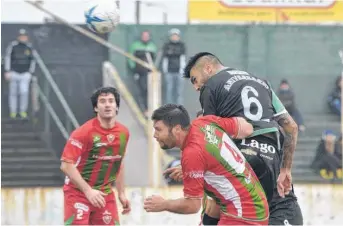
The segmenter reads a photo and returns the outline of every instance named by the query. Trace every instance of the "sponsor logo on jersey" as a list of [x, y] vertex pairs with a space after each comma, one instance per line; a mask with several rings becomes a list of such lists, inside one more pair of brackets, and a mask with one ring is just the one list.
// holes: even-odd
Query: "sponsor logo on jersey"
[[82, 149], [83, 145], [81, 142], [75, 139], [71, 138], [69, 138], [69, 140], [71, 144], [72, 145], [80, 149]]
[[107, 143], [96, 143], [93, 145], [97, 148], [98, 147], [106, 146], [109, 144]]
[[101, 160], [115, 160], [113, 161], [118, 160], [119, 160], [123, 157], [119, 155], [111, 156], [106, 156], [92, 155], [93, 158]]
[[76, 209], [80, 209], [87, 212], [88, 210], [89, 212], [89, 207], [86, 205], [82, 203], [77, 202], [74, 204], [74, 208]]
[[257, 153], [257, 152], [251, 149], [241, 149], [240, 151], [245, 154], [248, 155], [255, 155], [256, 157]]
[[113, 134], [108, 134], [107, 137], [108, 142], [111, 143], [114, 141], [115, 137]]
[[106, 210], [105, 211], [103, 214], [103, 218], [102, 216], [103, 221], [105, 224], [109, 224], [111, 222], [112, 218], [112, 216], [110, 212]]
[[202, 171], [190, 171], [188, 174], [189, 177], [195, 179], [199, 178], [203, 178], [204, 176], [204, 172]]
[[269, 160], [273, 160], [273, 158], [269, 156], [262, 154], [259, 155], [264, 158]]

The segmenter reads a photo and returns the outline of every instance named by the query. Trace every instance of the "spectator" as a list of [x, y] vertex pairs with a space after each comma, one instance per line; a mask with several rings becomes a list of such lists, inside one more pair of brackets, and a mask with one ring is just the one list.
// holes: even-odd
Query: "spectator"
[[342, 162], [341, 158], [342, 152], [341, 146], [342, 138], [338, 140], [335, 134], [331, 130], [326, 130], [323, 134], [322, 138], [317, 148], [317, 151], [311, 167], [317, 172], [325, 179], [332, 179], [337, 178], [342, 179]]
[[166, 91], [165, 95], [166, 99], [166, 103], [182, 104], [182, 100], [183, 82], [184, 82], [182, 76], [183, 72], [186, 62], [185, 63], [186, 57], [185, 55], [186, 51], [185, 44], [180, 39], [180, 30], [175, 28], [174, 28], [169, 31], [169, 40], [164, 44], [163, 51], [162, 70], [164, 77]]
[[335, 87], [333, 91], [329, 96], [328, 100], [329, 106], [332, 112], [340, 116], [341, 116], [341, 89], [343, 81], [342, 77], [340, 76], [336, 78]]
[[298, 125], [299, 129], [301, 132], [305, 131], [306, 128], [304, 124], [303, 118], [296, 106], [294, 93], [291, 88], [287, 80], [286, 79], [282, 79], [278, 90], [278, 94], [277, 94], [281, 102], [282, 102], [286, 109], [293, 118]]
[[[9, 83], [9, 100], [10, 118], [17, 118], [18, 108], [17, 103], [18, 95], [20, 98], [19, 110], [21, 118], [27, 118], [27, 112], [29, 97], [29, 88], [31, 79], [35, 69], [35, 61], [33, 55], [33, 49], [29, 41], [29, 37], [24, 29], [20, 29], [18, 38], [10, 43], [6, 50], [5, 63], [5, 72], [4, 74], [5, 78]], [[18, 85], [19, 87], [19, 93], [18, 90]]]
[[[141, 34], [140, 40], [133, 42], [131, 46], [129, 52], [133, 55], [145, 62], [149, 62], [147, 58], [147, 54], [150, 54], [152, 60], [154, 61], [156, 56], [157, 48], [155, 44], [151, 40], [149, 31], [143, 31]], [[139, 64], [138, 64], [131, 60], [128, 60], [129, 66], [134, 75], [134, 78], [140, 90], [140, 95], [138, 95], [139, 100], [139, 104], [142, 110], [147, 114], [148, 105], [147, 100], [147, 76], [150, 70], [146, 68]]]

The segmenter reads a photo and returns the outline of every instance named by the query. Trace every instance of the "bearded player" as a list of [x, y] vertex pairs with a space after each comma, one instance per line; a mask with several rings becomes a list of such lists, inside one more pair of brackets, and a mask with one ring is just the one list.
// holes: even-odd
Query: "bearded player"
[[182, 150], [181, 162], [184, 178], [184, 197], [174, 200], [166, 200], [159, 196], [152, 196], [147, 198], [144, 203], [144, 207], [147, 212], [158, 212], [167, 211], [182, 214], [190, 214], [197, 213], [201, 206], [201, 202], [204, 192], [214, 200], [221, 210], [219, 225], [267, 225], [269, 216], [267, 200], [264, 191], [252, 169], [231, 139], [224, 131], [228, 131], [234, 137], [239, 138], [244, 137], [252, 133], [252, 125], [248, 123], [242, 118], [237, 117], [231, 118], [222, 118], [214, 116], [206, 116], [198, 118], [191, 123], [188, 113], [182, 105], [168, 104], [155, 110], [152, 116], [155, 130], [154, 137], [160, 143], [161, 148], [166, 149], [177, 147]]
[[[207, 52], [202, 52], [197, 54], [189, 60], [185, 70], [185, 77], [190, 78], [191, 82], [196, 90], [200, 91], [200, 101], [203, 111], [203, 115], [216, 115], [222, 117], [242, 117], [248, 120], [254, 127], [254, 133], [248, 138], [234, 141], [242, 152], [254, 170], [260, 181], [268, 198], [270, 215], [269, 222], [270, 225], [303, 225], [303, 220], [301, 210], [297, 202], [292, 183], [291, 171], [293, 156], [297, 140], [298, 131], [297, 126], [273, 91], [269, 83], [246, 72], [232, 68], [225, 67], [215, 55]], [[211, 219], [212, 224], [215, 219]], [[281, 127], [283, 132], [278, 129]]]
[[66, 144], [61, 159], [61, 170], [65, 173], [66, 177], [64, 188], [64, 219], [65, 225], [115, 225], [119, 224], [119, 220], [115, 196], [111, 186], [115, 182], [118, 193], [118, 197], [123, 207], [122, 215], [130, 212], [130, 204], [125, 194], [124, 179], [124, 166], [122, 162], [124, 158], [129, 137], [129, 130], [115, 119], [118, 112], [120, 104], [120, 96], [117, 90], [112, 87], [104, 87], [99, 89], [92, 95], [91, 100], [96, 117], [88, 121], [73, 132]]

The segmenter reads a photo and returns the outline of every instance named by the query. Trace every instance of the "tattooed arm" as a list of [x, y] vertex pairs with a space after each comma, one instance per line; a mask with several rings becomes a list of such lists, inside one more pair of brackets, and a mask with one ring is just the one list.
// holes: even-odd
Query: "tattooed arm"
[[279, 175], [277, 181], [277, 189], [280, 197], [284, 198], [292, 189], [292, 179], [291, 172], [293, 157], [297, 141], [298, 133], [298, 128], [292, 117], [286, 112], [274, 117], [275, 119], [282, 128], [284, 132], [284, 137], [285, 135], [283, 146], [283, 156], [282, 163]]
[[283, 153], [283, 157], [282, 164], [281, 168], [291, 170], [292, 167], [293, 157], [295, 150], [297, 142], [298, 134], [298, 127], [294, 120], [293, 119], [288, 113], [284, 113], [275, 117], [275, 119], [282, 128], [284, 132], [284, 136]]

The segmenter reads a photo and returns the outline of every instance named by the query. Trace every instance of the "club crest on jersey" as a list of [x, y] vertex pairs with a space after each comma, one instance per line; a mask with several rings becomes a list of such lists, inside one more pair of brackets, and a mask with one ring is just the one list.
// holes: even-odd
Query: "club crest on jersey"
[[107, 137], [108, 142], [111, 143], [114, 141], [115, 137], [113, 134], [108, 134]]
[[112, 218], [111, 213], [109, 211], [105, 210], [104, 214], [103, 212], [103, 218], [102, 216], [103, 221], [105, 224], [109, 224], [111, 222]]
[[27, 49], [27, 50], [24, 51], [24, 53], [27, 57], [28, 56], [31, 54], [31, 51]]
[[101, 139], [100, 135], [93, 135], [93, 142], [96, 143], [100, 141]]

